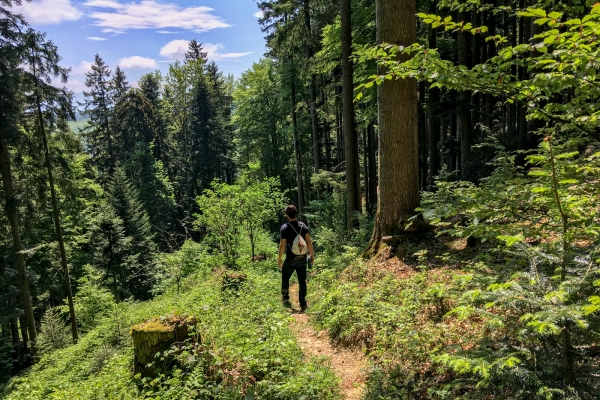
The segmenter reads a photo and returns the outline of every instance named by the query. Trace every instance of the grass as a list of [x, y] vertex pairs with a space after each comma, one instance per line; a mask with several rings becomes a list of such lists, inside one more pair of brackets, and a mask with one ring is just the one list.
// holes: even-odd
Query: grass
[[[244, 399], [250, 398], [339, 400], [338, 383], [334, 373], [319, 360], [305, 360], [289, 327], [290, 316], [278, 302], [279, 274], [273, 261], [244, 266], [243, 272], [247, 274], [247, 281], [235, 291], [223, 288], [220, 274], [200, 271], [185, 279], [180, 294], [170, 291], [150, 301], [141, 303], [122, 303], [94, 329], [88, 333], [75, 345], [44, 355], [37, 364], [19, 376], [12, 379], [4, 389], [3, 398], [8, 400], [65, 399], [133, 399], [142, 398], [165, 399], [179, 398]], [[178, 361], [173, 373], [160, 376], [156, 379], [143, 381], [132, 375], [133, 349], [129, 331], [129, 326], [170, 313], [194, 315], [198, 322], [195, 337], [201, 339], [196, 343], [190, 342], [178, 349]]]

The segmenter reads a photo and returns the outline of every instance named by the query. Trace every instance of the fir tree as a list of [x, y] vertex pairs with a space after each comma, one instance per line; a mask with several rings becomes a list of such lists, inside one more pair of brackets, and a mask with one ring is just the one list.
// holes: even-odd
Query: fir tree
[[127, 287], [136, 298], [141, 298], [149, 296], [149, 289], [146, 278], [154, 265], [156, 250], [153, 240], [152, 228], [150, 224], [148, 214], [138, 199], [138, 195], [127, 177], [123, 168], [119, 167], [114, 172], [107, 186], [107, 198], [108, 202], [114, 210], [116, 215], [123, 223], [124, 235], [129, 238], [131, 244], [128, 254], [128, 268]]
[[111, 72], [108, 67], [100, 56], [96, 54], [94, 63], [91, 68], [91, 71], [86, 74], [86, 85], [90, 91], [84, 92], [85, 102], [80, 104], [84, 107], [84, 112], [88, 115], [90, 119], [83, 131], [90, 153], [94, 162], [102, 172], [112, 174], [116, 166], [117, 156], [117, 143], [116, 136], [111, 127], [114, 101], [114, 84], [111, 78]]

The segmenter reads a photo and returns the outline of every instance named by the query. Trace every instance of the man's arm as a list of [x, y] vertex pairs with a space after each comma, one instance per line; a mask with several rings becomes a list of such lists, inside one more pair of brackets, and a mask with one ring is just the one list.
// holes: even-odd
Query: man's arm
[[305, 240], [307, 244], [309, 253], [314, 263], [315, 256], [314, 255], [313, 245], [310, 236], [311, 235], [307, 233], [305, 237]]
[[278, 263], [279, 268], [282, 268], [283, 260], [284, 259], [282, 259], [285, 252], [286, 246], [286, 239], [281, 239], [280, 242], [279, 246]]

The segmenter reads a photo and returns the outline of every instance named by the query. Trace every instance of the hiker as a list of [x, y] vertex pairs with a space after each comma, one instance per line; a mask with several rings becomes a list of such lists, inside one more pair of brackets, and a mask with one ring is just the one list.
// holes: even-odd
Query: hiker
[[[310, 260], [311, 266], [314, 261], [314, 253], [308, 227], [303, 223], [297, 220], [298, 211], [294, 205], [290, 205], [286, 207], [285, 211], [288, 222], [281, 227], [280, 243], [279, 248], [278, 265], [282, 272], [282, 300], [287, 308], [291, 308], [289, 293], [289, 281], [295, 270], [300, 285], [299, 295], [299, 303], [302, 311], [305, 311], [307, 307], [306, 297], [307, 291], [307, 254], [310, 254]], [[285, 261], [282, 260], [285, 251]]]

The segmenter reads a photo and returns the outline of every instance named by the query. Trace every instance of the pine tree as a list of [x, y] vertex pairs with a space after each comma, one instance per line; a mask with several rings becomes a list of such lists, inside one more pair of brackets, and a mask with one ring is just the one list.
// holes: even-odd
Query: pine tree
[[129, 271], [125, 287], [137, 298], [144, 298], [149, 296], [149, 287], [147, 279], [151, 270], [154, 266], [156, 250], [153, 240], [152, 228], [147, 213], [138, 199], [138, 195], [128, 179], [123, 168], [118, 167], [113, 174], [107, 186], [107, 201], [114, 210], [117, 217], [122, 221], [123, 233], [130, 243], [127, 259]]
[[112, 83], [114, 92], [113, 95], [115, 104], [119, 102], [124, 96], [128, 91], [131, 88], [124, 72], [118, 65], [115, 69]]
[[113, 132], [112, 123], [114, 100], [114, 84], [111, 78], [111, 72], [108, 67], [100, 56], [96, 53], [94, 63], [91, 68], [91, 71], [86, 74], [86, 80], [85, 84], [89, 89], [88, 93], [84, 91], [85, 102], [80, 104], [84, 107], [84, 112], [88, 115], [90, 119], [83, 131], [90, 153], [94, 162], [103, 173], [112, 174], [117, 164], [117, 155], [118, 143], [115, 132]]
[[78, 339], [78, 331], [66, 253], [61, 224], [61, 218], [55, 186], [55, 181], [48, 143], [47, 130], [51, 130], [57, 124], [65, 125], [67, 119], [74, 119], [74, 112], [71, 105], [72, 95], [64, 89], [58, 89], [48, 84], [53, 79], [58, 77], [65, 83], [68, 76], [68, 71], [58, 65], [60, 58], [57, 47], [51, 42], [46, 40], [44, 35], [30, 29], [27, 33], [27, 48], [25, 58], [30, 71], [25, 75], [26, 95], [27, 102], [35, 118], [34, 124], [42, 139], [46, 169], [50, 188], [55, 230], [59, 248], [65, 288], [69, 307], [72, 338], [75, 343]]
[[19, 196], [15, 191], [11, 161], [8, 145], [14, 143], [19, 135], [18, 124], [21, 108], [19, 96], [21, 76], [22, 37], [20, 33], [25, 24], [21, 17], [15, 15], [2, 6], [11, 6], [14, 1], [4, 0], [0, 2], [0, 110], [0, 166], [5, 202], [4, 211], [10, 226], [13, 251], [17, 268], [17, 279], [21, 294], [26, 323], [30, 341], [35, 342], [37, 335], [28, 279], [23, 252], [24, 248], [21, 238], [21, 229], [18, 212]]

